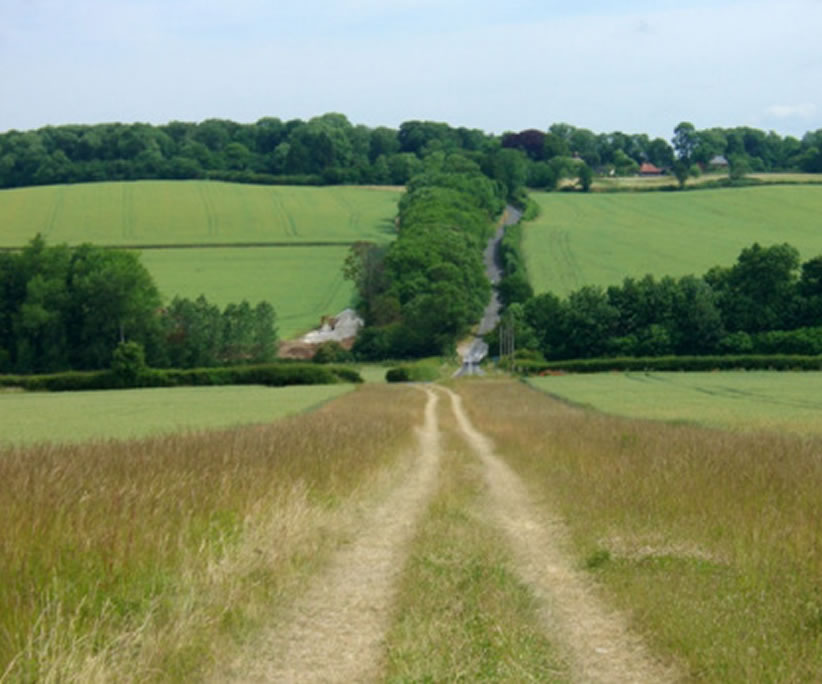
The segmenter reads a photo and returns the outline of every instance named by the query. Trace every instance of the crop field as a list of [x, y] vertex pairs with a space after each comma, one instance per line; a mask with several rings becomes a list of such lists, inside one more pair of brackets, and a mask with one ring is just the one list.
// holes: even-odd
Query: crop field
[[0, 247], [20, 247], [40, 231], [51, 244], [91, 242], [95, 244], [141, 248], [142, 258], [166, 302], [175, 296], [195, 298], [202, 294], [220, 306], [245, 299], [254, 304], [264, 299], [276, 308], [280, 339], [288, 339], [318, 326], [323, 315], [334, 315], [351, 304], [353, 285], [342, 278], [341, 269], [349, 244], [358, 241], [386, 242], [393, 239], [396, 208], [401, 188], [256, 186], [207, 181], [138, 181], [55, 186], [0, 190]]
[[530, 280], [536, 292], [552, 291], [562, 296], [584, 285], [608, 285], [620, 283], [626, 277], [702, 274], [714, 265], [731, 266], [743, 248], [757, 241], [764, 246], [786, 242], [796, 247], [804, 261], [822, 253], [822, 235], [819, 218], [822, 213], [822, 186], [794, 186], [787, 185], [677, 193], [624, 193], [590, 194], [572, 193], [532, 194], [542, 209], [536, 221], [525, 224], [523, 248]]
[[183, 431], [221, 428], [243, 424], [264, 423], [302, 411], [350, 391], [352, 385], [329, 385], [270, 388], [252, 386], [144, 389], [97, 392], [36, 393], [0, 392], [0, 445], [36, 443], [40, 442], [71, 443], [110, 438], [125, 439]]
[[199, 248], [143, 251], [141, 259], [153, 276], [164, 299], [169, 300], [175, 295], [192, 298], [204, 294], [208, 300], [221, 306], [246, 299], [253, 304], [262, 300], [269, 301], [276, 310], [279, 339], [288, 339], [319, 326], [321, 316], [338, 313], [351, 304], [354, 291], [353, 284], [343, 279], [342, 265], [347, 253], [347, 247], [331, 246], [311, 247]]
[[715, 427], [748, 430], [766, 429], [805, 434], [822, 434], [822, 372], [780, 372], [754, 371], [752, 372], [587, 374], [534, 378], [528, 383], [545, 392], [608, 413], [627, 417], [700, 424]]
[[[678, 182], [674, 175], [657, 176], [596, 177], [592, 184], [592, 190], [643, 190], [667, 187], [678, 187]], [[750, 173], [745, 176], [771, 184], [818, 184], [822, 182], [818, 174], [798, 173]], [[727, 173], [721, 172], [705, 173], [697, 177], [688, 178], [686, 185], [690, 187], [695, 187], [720, 180], [727, 179]]]
[[178, 245], [256, 243], [345, 242], [361, 240], [384, 242], [391, 239], [397, 199], [400, 193], [396, 191], [350, 187], [331, 187], [327, 188], [244, 185], [210, 181], [138, 181], [23, 188], [0, 191], [0, 216], [2, 220], [1, 247], [21, 246], [40, 231], [50, 243], [73, 243], [90, 242], [102, 245]]

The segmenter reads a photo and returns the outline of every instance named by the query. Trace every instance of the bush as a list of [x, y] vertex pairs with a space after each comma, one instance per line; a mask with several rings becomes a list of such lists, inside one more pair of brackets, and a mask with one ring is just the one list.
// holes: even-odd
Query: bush
[[330, 340], [322, 343], [318, 346], [312, 359], [313, 362], [322, 364], [333, 363], [343, 363], [353, 361], [353, 356], [351, 352], [347, 350], [337, 341]]
[[385, 377], [386, 381], [390, 383], [407, 382], [411, 380], [409, 370], [407, 367], [396, 367], [388, 370]]
[[419, 363], [407, 364], [389, 369], [386, 374], [386, 382], [431, 382], [436, 380], [439, 376], [437, 366], [429, 361], [424, 361]]
[[145, 373], [147, 369], [144, 349], [142, 345], [136, 342], [121, 342], [115, 349], [112, 356], [111, 370], [116, 378], [125, 387], [132, 387], [138, 385], [140, 377]]

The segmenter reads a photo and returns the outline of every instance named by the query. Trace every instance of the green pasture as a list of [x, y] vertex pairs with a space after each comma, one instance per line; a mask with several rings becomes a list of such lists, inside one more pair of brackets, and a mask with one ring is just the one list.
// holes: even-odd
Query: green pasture
[[529, 277], [536, 292], [552, 291], [562, 296], [584, 285], [608, 285], [621, 283], [625, 276], [702, 274], [714, 265], [731, 266], [743, 248], [757, 241], [764, 246], [787, 242], [799, 249], [802, 259], [806, 260], [822, 253], [822, 185], [784, 185], [763, 187], [682, 192], [624, 193], [535, 193], [531, 196], [540, 204], [541, 214], [535, 221], [525, 224], [523, 245]]
[[227, 427], [242, 424], [264, 423], [302, 411], [352, 390], [353, 385], [330, 385], [269, 388], [256, 386], [200, 387], [125, 390], [98, 392], [35, 393], [13, 392], [0, 392], [0, 445], [42, 442], [77, 442], [106, 438], [134, 438], [163, 433]]
[[399, 191], [342, 186], [322, 187], [259, 186], [209, 181], [137, 181], [50, 186], [0, 190], [0, 246], [11, 247], [22, 245], [39, 232], [51, 243], [75, 243], [88, 242], [103, 245], [147, 245], [279, 242], [350, 242], [361, 240], [384, 242], [391, 239]]
[[534, 378], [527, 381], [533, 386], [550, 394], [612, 414], [657, 420], [692, 422], [721, 428], [779, 430], [802, 434], [822, 434], [822, 372], [803, 372], [736, 371], [705, 373], [631, 373], [585, 374]]
[[253, 305], [262, 300], [270, 302], [276, 310], [279, 339], [288, 339], [319, 326], [322, 315], [335, 315], [351, 304], [354, 290], [351, 283], [343, 279], [342, 266], [348, 247], [257, 247], [253, 248], [199, 248], [156, 250], [143, 250], [141, 260], [151, 273], [166, 302], [176, 295], [192, 298], [204, 294], [208, 300], [221, 306], [246, 299]]

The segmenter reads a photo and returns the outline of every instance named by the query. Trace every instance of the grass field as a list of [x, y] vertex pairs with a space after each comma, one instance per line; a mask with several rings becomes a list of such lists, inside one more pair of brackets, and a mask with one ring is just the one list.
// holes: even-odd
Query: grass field
[[549, 504], [570, 525], [579, 566], [586, 568], [613, 605], [630, 615], [631, 624], [660, 655], [670, 654], [683, 674], [677, 681], [712, 682], [817, 682], [822, 671], [822, 548], [818, 526], [822, 515], [820, 439], [783, 434], [722, 431], [623, 418], [576, 408], [526, 389], [519, 383], [467, 382], [460, 387], [473, 421], [492, 438], [499, 452], [529, 485], [536, 498]]
[[288, 339], [319, 326], [321, 316], [335, 314], [351, 305], [354, 289], [352, 283], [343, 279], [342, 266], [348, 247], [256, 247], [252, 248], [198, 248], [143, 251], [141, 259], [152, 274], [164, 299], [169, 300], [175, 295], [192, 298], [204, 294], [208, 300], [221, 306], [247, 299], [253, 304], [261, 300], [269, 301], [275, 307], [279, 339]]
[[[202, 681], [204, 673], [219, 659], [224, 659], [255, 626], [269, 621], [276, 607], [286, 601], [338, 546], [348, 542], [342, 522], [384, 482], [380, 474], [397, 461], [411, 442], [422, 394], [406, 388], [372, 386], [356, 390], [357, 400], [332, 401], [317, 410], [261, 425], [184, 435], [175, 434], [130, 441], [0, 448], [0, 508], [3, 512], [0, 540], [0, 674], [2, 682]], [[221, 388], [223, 410], [232, 413], [230, 397]]]
[[86, 242], [104, 245], [216, 244], [258, 242], [351, 242], [359, 240], [388, 241], [393, 234], [393, 218], [396, 213], [397, 191], [349, 187], [297, 187], [244, 185], [210, 181], [137, 181], [22, 188], [0, 191], [1, 246], [12, 247], [22, 245], [40, 231], [50, 243], [65, 242], [71, 244]]
[[609, 413], [628, 417], [680, 422], [689, 422], [723, 428], [779, 430], [802, 434], [822, 434], [822, 373], [760, 372], [591, 374], [536, 378], [529, 380], [531, 385], [550, 394]]
[[361, 240], [385, 242], [393, 239], [396, 204], [402, 190], [397, 188], [256, 186], [207, 181], [140, 181], [55, 186], [0, 190], [0, 247], [20, 247], [40, 231], [51, 244], [63, 242], [152, 248], [142, 250], [142, 260], [152, 274], [166, 302], [176, 295], [193, 298], [202, 294], [220, 306], [245, 299], [254, 304], [262, 300], [269, 301], [277, 312], [280, 339], [288, 339], [318, 326], [322, 315], [334, 315], [350, 305], [354, 287], [342, 278], [341, 269], [349, 244]]
[[76, 443], [92, 439], [141, 437], [157, 434], [191, 430], [220, 428], [243, 424], [267, 423], [275, 419], [294, 414], [350, 391], [352, 385], [331, 385], [277, 388], [241, 387], [166, 388], [93, 392], [39, 393], [8, 392], [0, 393], [0, 445], [33, 443], [43, 441], [58, 443]]
[[523, 246], [530, 280], [536, 292], [552, 291], [562, 295], [588, 284], [605, 286], [620, 283], [626, 276], [702, 274], [714, 265], [731, 266], [743, 248], [755, 242], [765, 245], [787, 242], [799, 249], [802, 259], [806, 260], [822, 253], [822, 233], [819, 229], [822, 212], [822, 186], [769, 186], [680, 193], [626, 193], [592, 194], [571, 193], [533, 194], [541, 209], [541, 215], [533, 222], [525, 225]]

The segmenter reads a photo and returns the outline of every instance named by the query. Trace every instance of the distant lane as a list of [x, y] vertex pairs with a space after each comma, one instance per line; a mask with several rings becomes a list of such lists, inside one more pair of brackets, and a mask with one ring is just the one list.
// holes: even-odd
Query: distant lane
[[[483, 371], [479, 368], [479, 364], [488, 353], [488, 345], [481, 339], [484, 335], [493, 330], [499, 321], [499, 313], [501, 306], [496, 288], [494, 289], [489, 303], [486, 307], [475, 334], [475, 338], [467, 352], [463, 356], [463, 364], [454, 377], [476, 374], [482, 375]], [[502, 276], [502, 265], [499, 259], [499, 246], [506, 228], [519, 222], [523, 212], [508, 204], [502, 222], [494, 236], [490, 238], [484, 252], [486, 275], [491, 283], [495, 285], [499, 282]]]

